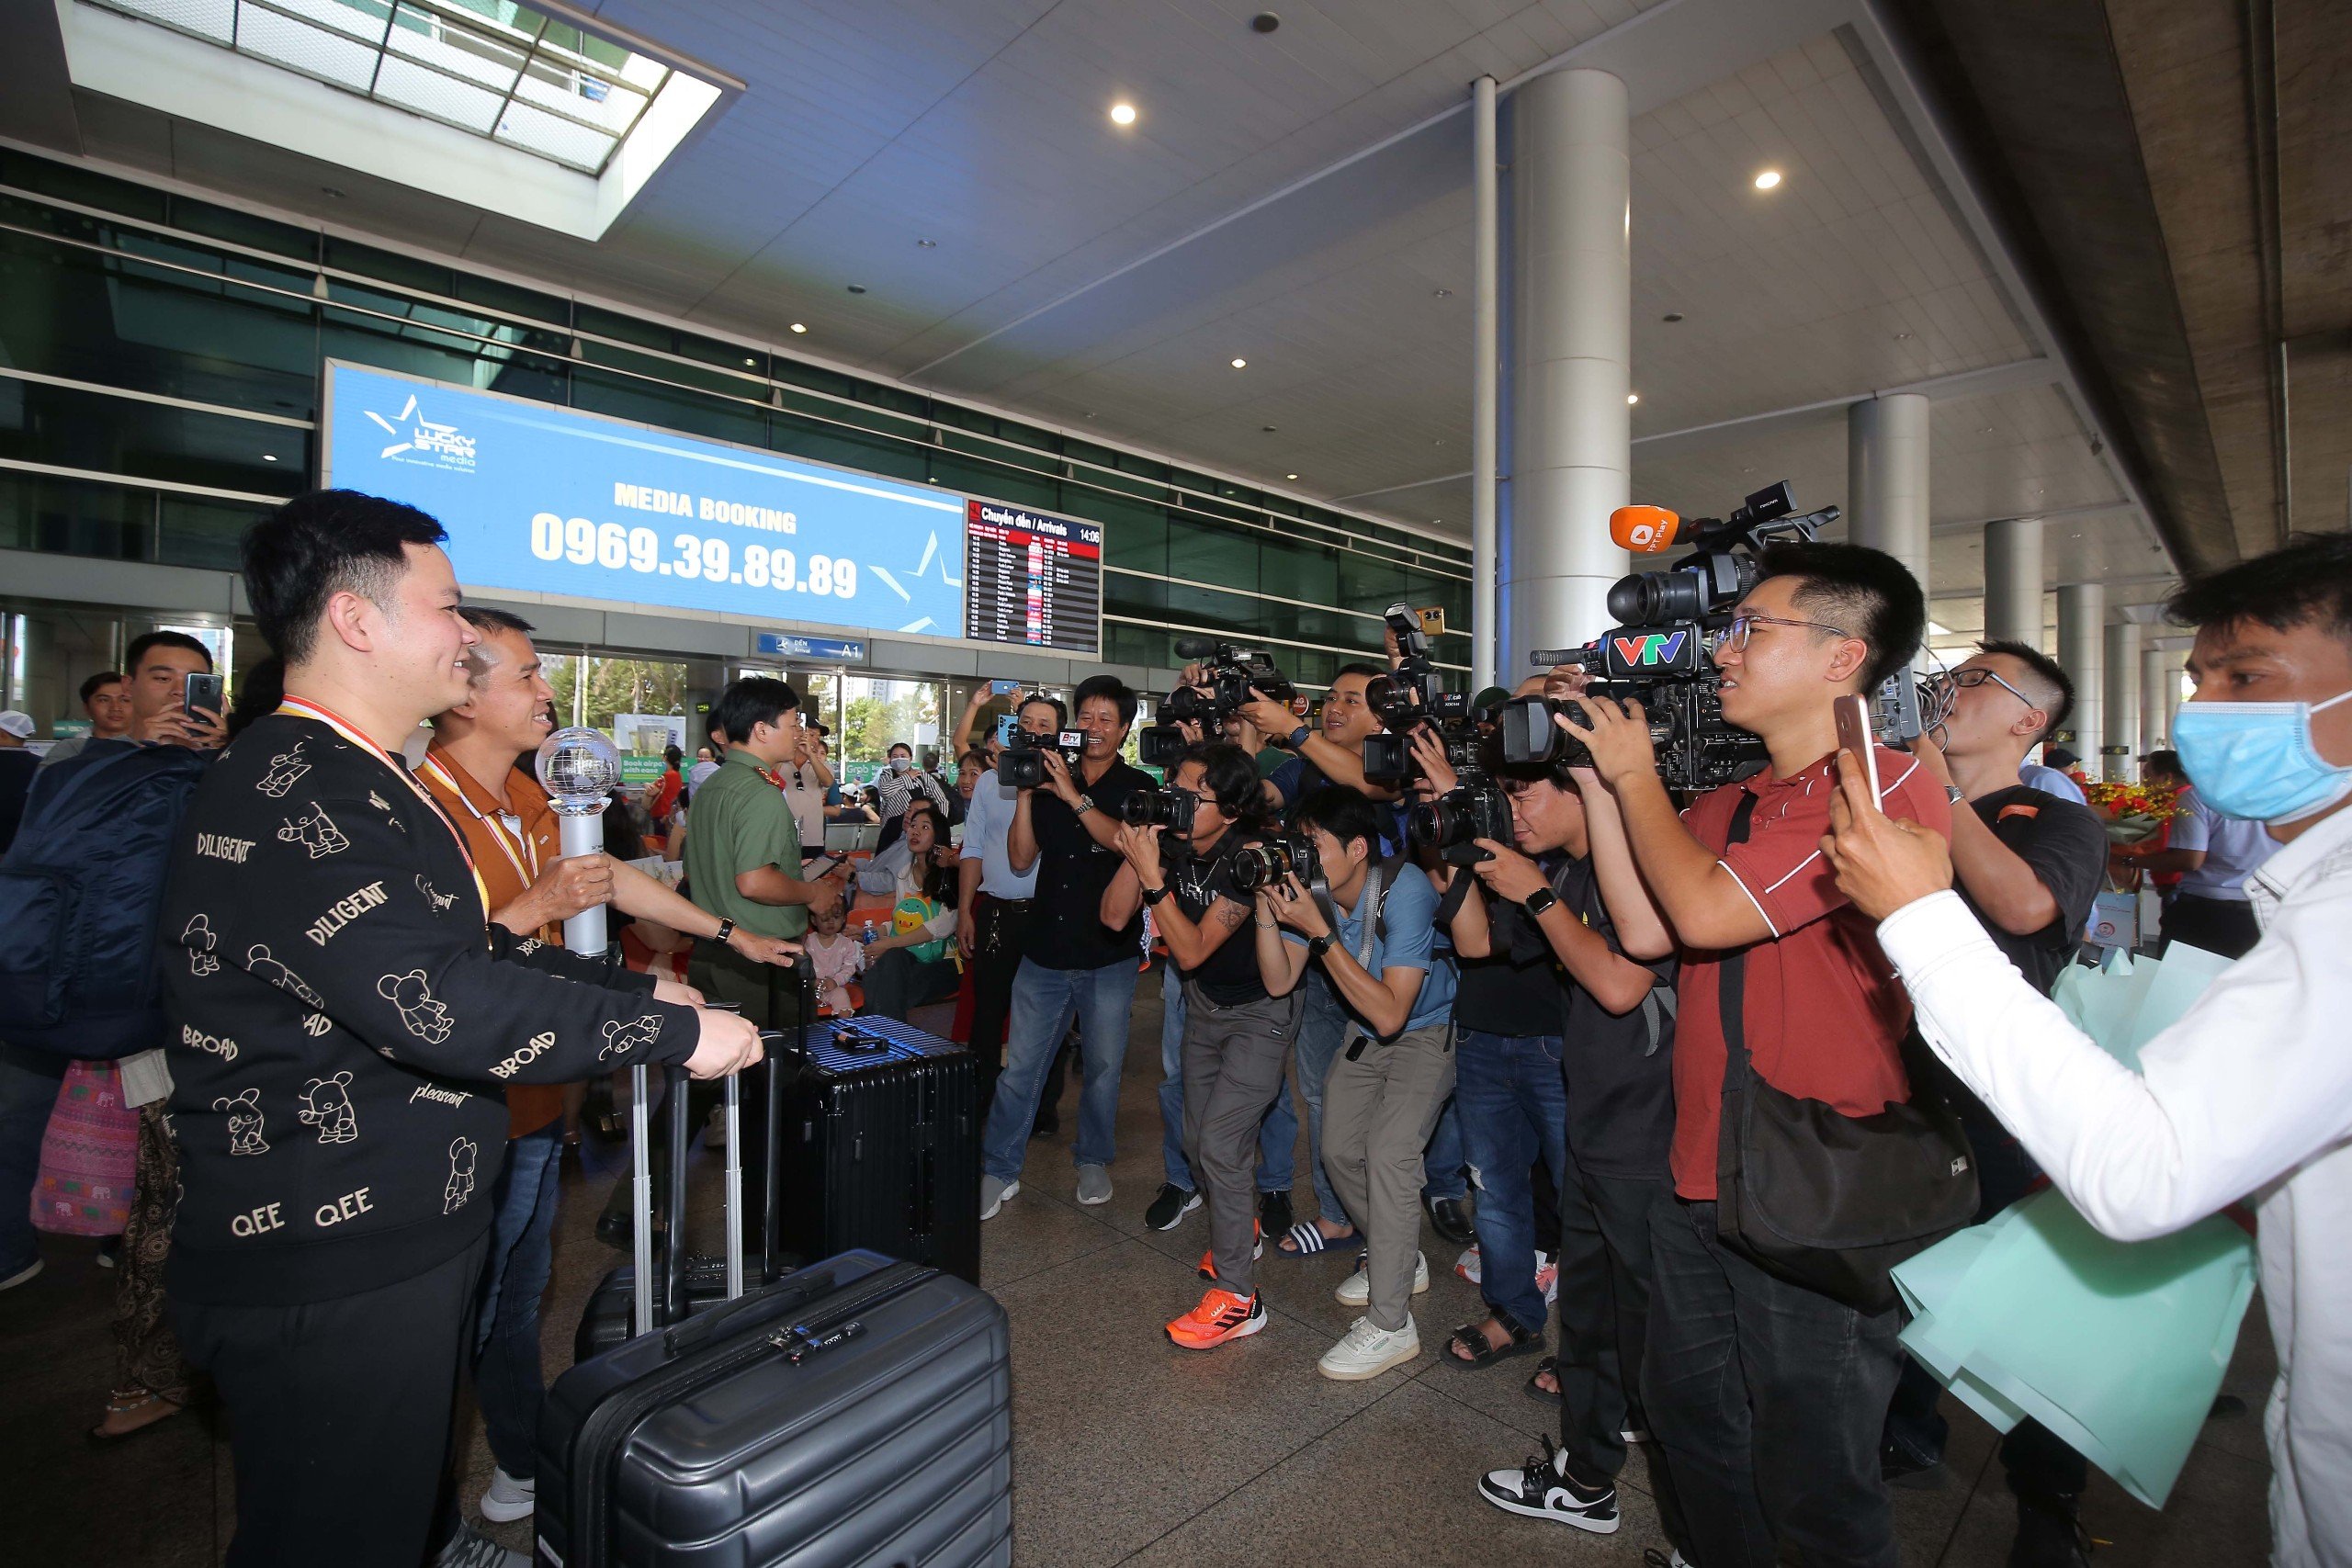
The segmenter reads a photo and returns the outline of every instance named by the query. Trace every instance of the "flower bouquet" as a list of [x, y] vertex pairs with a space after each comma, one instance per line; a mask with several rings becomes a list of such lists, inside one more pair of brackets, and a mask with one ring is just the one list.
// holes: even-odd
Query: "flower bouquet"
[[2121, 846], [2138, 843], [2149, 838], [2179, 813], [2177, 798], [2171, 792], [2155, 790], [2138, 784], [2117, 781], [2092, 783], [2086, 787], [2089, 803], [2105, 819], [2105, 828], [2111, 844]]

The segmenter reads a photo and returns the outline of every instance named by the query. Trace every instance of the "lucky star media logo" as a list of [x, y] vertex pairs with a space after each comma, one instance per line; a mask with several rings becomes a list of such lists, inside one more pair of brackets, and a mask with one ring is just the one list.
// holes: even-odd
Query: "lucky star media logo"
[[397, 440], [380, 450], [380, 457], [450, 469], [471, 471], [476, 464], [476, 438], [461, 434], [455, 425], [429, 421], [420, 414], [418, 396], [411, 394], [401, 413], [390, 419], [371, 410], [364, 411], [366, 417]]

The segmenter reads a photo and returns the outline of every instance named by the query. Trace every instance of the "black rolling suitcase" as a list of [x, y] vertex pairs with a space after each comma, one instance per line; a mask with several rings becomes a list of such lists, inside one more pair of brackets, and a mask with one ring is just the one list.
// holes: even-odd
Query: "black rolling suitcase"
[[[1003, 1311], [978, 1289], [930, 1268], [858, 1251], [829, 1258], [691, 1317], [672, 1316], [673, 1289], [646, 1303], [656, 1327], [572, 1367], [549, 1390], [538, 1433], [537, 1561], [546, 1568], [828, 1567], [871, 1563], [989, 1568], [1012, 1562], [1009, 1340]], [[728, 1271], [740, 1284], [743, 1273], [741, 1227], [728, 1224]], [[730, 1138], [729, 1222], [740, 1213], [740, 1161]], [[637, 1221], [650, 1227], [641, 1184]], [[765, 1037], [772, 1057], [784, 1043]]]
[[[684, 1068], [664, 1069], [668, 1090], [662, 1112], [670, 1118], [669, 1183], [663, 1238], [657, 1247], [645, 1220], [650, 1210], [647, 1068], [634, 1068], [631, 1122], [632, 1180], [638, 1185], [633, 1213], [634, 1261], [613, 1269], [593, 1291], [574, 1336], [574, 1362], [582, 1361], [628, 1339], [639, 1319], [635, 1303], [636, 1279], [650, 1265], [659, 1300], [652, 1304], [651, 1319], [665, 1322], [703, 1312], [730, 1298], [727, 1257], [685, 1254], [683, 1249], [685, 1153], [692, 1130]], [[783, 1053], [772, 1052], [760, 1078], [768, 1100], [763, 1119], [765, 1150], [761, 1253], [750, 1280], [754, 1286], [771, 1281], [786, 1273], [778, 1241], [779, 1207], [778, 1101], [785, 1077], [797, 1069]], [[740, 1226], [741, 1116], [739, 1084], [731, 1079], [726, 1089], [727, 1223], [732, 1231]]]
[[977, 1284], [979, 1275], [979, 1111], [975, 1065], [967, 1050], [898, 1021], [863, 1017], [821, 1021], [803, 1032], [797, 1068], [783, 1085], [783, 1177], [795, 1199], [781, 1221], [785, 1255], [811, 1259], [858, 1247], [934, 1267]]

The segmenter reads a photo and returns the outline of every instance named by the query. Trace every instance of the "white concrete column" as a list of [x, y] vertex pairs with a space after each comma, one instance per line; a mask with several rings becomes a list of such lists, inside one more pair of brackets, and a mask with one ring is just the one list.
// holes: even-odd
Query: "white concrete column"
[[2098, 750], [2106, 733], [2104, 672], [2106, 600], [2102, 583], [2062, 584], [2057, 591], [2057, 660], [2076, 685], [2076, 707], [2066, 727], [2076, 739], [2068, 747], [2083, 758], [2086, 776], [2099, 777]]
[[2143, 648], [2140, 690], [2141, 745], [2143, 751], [2171, 747], [2171, 713], [2165, 696], [2168, 683], [2177, 690], [2183, 654], [2156, 648]]
[[2122, 756], [2103, 755], [2098, 776], [2109, 781], [2135, 781], [2139, 775], [2138, 759], [2143, 748], [2141, 738], [2141, 679], [2142, 627], [2137, 622], [2120, 621], [2107, 625], [2105, 654], [2105, 745], [2125, 748]]
[[1880, 549], [1902, 561], [1927, 591], [1929, 574], [1929, 399], [1918, 393], [1900, 393], [1861, 400], [1849, 407], [1848, 536], [1852, 542]]
[[1984, 570], [1985, 581], [1984, 635], [1987, 639], [2014, 640], [2041, 650], [2044, 646], [2043, 523], [2038, 519], [2004, 519], [1988, 524], [1984, 532]]
[[1522, 659], [1497, 647], [1499, 631], [1497, 545], [1498, 501], [1498, 213], [1496, 80], [1484, 74], [1474, 83], [1474, 146], [1473, 400], [1471, 537], [1473, 562], [1470, 690], [1475, 693], [1498, 683], [1498, 670], [1517, 673]]
[[1630, 388], [1629, 113], [1625, 84], [1600, 70], [1566, 70], [1537, 76], [1515, 93], [1511, 164], [1513, 235], [1512, 483], [1510, 557], [1498, 564], [1514, 648], [1503, 651], [1502, 668], [1517, 673], [1527, 649], [1581, 644], [1607, 629], [1606, 589], [1628, 570], [1626, 554], [1609, 538], [1609, 513], [1630, 500], [1629, 391]]

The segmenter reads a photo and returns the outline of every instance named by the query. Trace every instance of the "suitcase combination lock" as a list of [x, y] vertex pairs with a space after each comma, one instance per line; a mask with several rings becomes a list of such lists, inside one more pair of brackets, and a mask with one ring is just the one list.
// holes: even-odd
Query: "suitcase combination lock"
[[843, 1344], [863, 1335], [865, 1331], [862, 1321], [853, 1321], [820, 1335], [805, 1325], [797, 1325], [773, 1332], [767, 1336], [767, 1343], [785, 1353], [789, 1363], [797, 1365], [808, 1356]]

